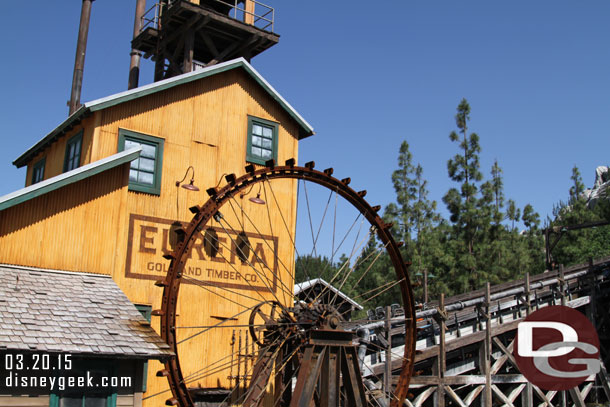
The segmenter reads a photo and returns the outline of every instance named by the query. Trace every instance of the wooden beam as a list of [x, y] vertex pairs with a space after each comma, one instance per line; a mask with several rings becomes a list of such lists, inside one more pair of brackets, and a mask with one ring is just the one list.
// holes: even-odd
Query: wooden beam
[[422, 404], [436, 391], [436, 387], [431, 387], [425, 390], [416, 397], [413, 403], [414, 407], [421, 407]]
[[464, 402], [454, 391], [450, 386], [444, 386], [444, 391], [461, 407], [469, 407]]
[[184, 57], [182, 67], [183, 73], [191, 72], [193, 69], [194, 40], [194, 31], [191, 29], [185, 33], [184, 50]]
[[[483, 375], [460, 375], [458, 376], [447, 376], [443, 378], [443, 383], [449, 385], [478, 385], [486, 383], [486, 377]], [[516, 384], [527, 383], [528, 379], [521, 374], [503, 374], [499, 375], [491, 375], [491, 384]], [[417, 376], [411, 378], [410, 385], [439, 385], [440, 381], [437, 376]]]
[[513, 389], [511, 391], [508, 396], [507, 396], [509, 400], [514, 403], [514, 402], [521, 392], [522, 392], [525, 387], [526, 389], [526, 383], [523, 383]]
[[[169, 35], [161, 39], [160, 47], [166, 47], [179, 36], [183, 36], [183, 33], [192, 28], [202, 17], [198, 15], [194, 15], [184, 24], [182, 24], [178, 30], [174, 31]], [[203, 20], [203, 24], [197, 28], [201, 28], [209, 19], [207, 20]]]
[[479, 394], [483, 391], [484, 385], [480, 385], [476, 387], [466, 396], [464, 400], [466, 404], [470, 406]]
[[572, 400], [575, 404], [576, 407], [586, 407], [585, 404], [584, 400], [577, 386], [573, 388], [569, 389], [568, 392]]
[[437, 389], [437, 398], [436, 405], [439, 407], [445, 407], [445, 394], [443, 382], [443, 379], [445, 375], [446, 367], [446, 353], [445, 344], [446, 322], [446, 318], [444, 300], [444, 293], [441, 293], [439, 301], [438, 314], [437, 313], [440, 332], [439, 333], [439, 344], [438, 367], [437, 374], [439, 378], [439, 383]]
[[[484, 396], [484, 405], [487, 407], [492, 407], [492, 394], [491, 371], [492, 335], [490, 308], [490, 282], [486, 283], [484, 310], [485, 308], [485, 329], [484, 352], [485, 352], [484, 359], [484, 371], [486, 380], [486, 384]], [[497, 338], [493, 338], [498, 342]]]
[[604, 365], [603, 361], [600, 361], [600, 371], [596, 374], [599, 379], [602, 385], [605, 394], [608, 400], [610, 400], [610, 387], [608, 374]]
[[385, 364], [386, 368], [384, 372], [383, 383], [384, 395], [387, 405], [390, 405], [391, 383], [392, 374], [391, 363], [392, 358], [391, 353], [391, 312], [391, 307], [387, 305], [385, 310], [386, 316], [385, 325], [386, 339], [387, 345], [385, 351], [385, 360], [391, 362]]
[[590, 382], [583, 386], [581, 393], [583, 400], [586, 400], [587, 397], [592, 388], [595, 383], [594, 382]]
[[239, 53], [244, 49], [250, 46], [257, 41], [259, 37], [255, 36], [252, 36], [240, 42], [235, 42], [225, 49], [213, 59], [206, 64], [209, 65], [213, 65], [221, 61], [231, 53], [235, 51]]
[[[245, 33], [261, 36], [275, 43], [279, 42], [279, 35], [260, 29], [253, 25], [243, 23], [228, 16], [223, 15], [210, 10], [205, 9], [196, 4], [192, 3], [189, 1], [181, 1], [179, 4], [181, 9], [190, 11], [190, 12], [204, 16], [208, 16], [213, 21], [219, 22], [223, 24]], [[177, 13], [178, 11], [175, 4], [170, 9], [175, 9]]]
[[490, 384], [490, 391], [493, 391], [500, 400], [510, 407], [515, 407], [511, 400], [505, 395], [502, 392], [497, 386], [492, 384], [491, 386]]
[[206, 46], [214, 56], [216, 59], [218, 56], [219, 52], [216, 47], [215, 45], [209, 36], [206, 32], [202, 30], [203, 31], [198, 31], [198, 34], [201, 38], [205, 44]]

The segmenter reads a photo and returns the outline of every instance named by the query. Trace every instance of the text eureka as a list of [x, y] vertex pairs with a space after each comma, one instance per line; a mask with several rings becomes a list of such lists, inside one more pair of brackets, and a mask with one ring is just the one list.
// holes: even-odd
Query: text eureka
[[[208, 256], [205, 250], [203, 233], [199, 233], [192, 246], [184, 272], [187, 275], [214, 280], [231, 280], [237, 282], [255, 283], [260, 280], [262, 272], [268, 273], [270, 268], [274, 270], [274, 261], [275, 257], [271, 248], [275, 246], [272, 239], [265, 240], [259, 236], [249, 236], [251, 248], [248, 261], [243, 262], [237, 257], [236, 239], [235, 235], [228, 236], [226, 232], [217, 230], [218, 236], [218, 253], [213, 257]], [[170, 265], [167, 261], [157, 260], [160, 256], [172, 252], [169, 238], [170, 228], [163, 225], [152, 226], [152, 225], [141, 224], [136, 228], [137, 234], [135, 244], [138, 254], [143, 255], [151, 254], [155, 259], [144, 262], [147, 274], [166, 274]], [[206, 265], [197, 262], [200, 261], [207, 261]], [[267, 263], [269, 258], [273, 263]], [[253, 266], [257, 271], [252, 270]]]

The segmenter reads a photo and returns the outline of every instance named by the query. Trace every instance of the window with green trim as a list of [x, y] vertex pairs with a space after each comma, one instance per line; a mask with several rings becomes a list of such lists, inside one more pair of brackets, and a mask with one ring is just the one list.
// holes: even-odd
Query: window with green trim
[[117, 375], [112, 361], [90, 360], [75, 360], [73, 368], [68, 371], [58, 371], [56, 375], [66, 377], [66, 375], [78, 377], [86, 377], [90, 375], [95, 386], [91, 387], [87, 386], [85, 381], [85, 387], [70, 387], [66, 384], [64, 390], [59, 391], [57, 390], [50, 394], [50, 407], [116, 407], [117, 401], [117, 389], [113, 387], [101, 387], [101, 377], [111, 378]]
[[44, 178], [44, 173], [46, 158], [43, 158], [33, 165], [32, 174], [31, 184], [34, 184], [39, 182], [43, 180]]
[[266, 161], [273, 159], [277, 160], [278, 130], [278, 123], [273, 122], [248, 115], [248, 129], [247, 148], [246, 161], [258, 164], [264, 165]]
[[141, 156], [131, 162], [129, 177], [129, 189], [135, 191], [153, 194], [160, 195], [161, 183], [162, 164], [164, 141], [163, 139], [123, 129], [119, 129], [119, 144], [118, 152], [128, 150], [135, 147], [142, 147]]
[[112, 395], [108, 395], [91, 393], [84, 394], [51, 394], [50, 401], [50, 407], [116, 407], [116, 394]]
[[69, 171], [79, 167], [80, 166], [80, 162], [82, 146], [82, 131], [76, 135], [70, 138], [67, 143], [65, 152], [63, 172]]

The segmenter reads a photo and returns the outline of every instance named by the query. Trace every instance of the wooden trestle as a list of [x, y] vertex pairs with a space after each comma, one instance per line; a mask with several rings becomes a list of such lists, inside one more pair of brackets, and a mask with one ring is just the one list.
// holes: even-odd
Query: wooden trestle
[[[432, 406], [570, 406], [583, 407], [589, 403], [606, 403], [610, 401], [609, 379], [605, 368], [610, 362], [609, 344], [610, 330], [609, 306], [610, 302], [610, 257], [583, 264], [546, 272], [542, 274], [503, 284], [466, 294], [430, 303], [417, 313], [419, 327], [414, 377], [410, 381], [409, 398], [406, 403], [409, 407]], [[528, 382], [518, 369], [513, 354], [513, 347], [517, 324], [531, 312], [547, 305], [565, 305], [583, 311], [596, 328], [600, 339], [602, 368], [598, 374], [590, 376], [577, 388], [561, 392], [542, 390]], [[395, 375], [400, 365], [400, 348], [395, 337], [388, 341], [388, 325], [390, 338], [401, 322], [401, 316], [388, 321], [368, 324], [360, 328], [369, 328], [372, 344], [377, 343], [376, 348], [369, 346], [365, 361], [364, 376], [380, 378], [387, 374], [386, 353], [393, 343], [391, 367]]]

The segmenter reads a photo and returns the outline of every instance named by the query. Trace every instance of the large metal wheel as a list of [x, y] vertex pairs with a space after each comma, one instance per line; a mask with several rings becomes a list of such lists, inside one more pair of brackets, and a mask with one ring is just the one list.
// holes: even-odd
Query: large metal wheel
[[[365, 191], [357, 192], [348, 186], [351, 180], [334, 178], [332, 169], [315, 171], [313, 162], [299, 168], [291, 158], [281, 167], [270, 161], [262, 168], [246, 166], [246, 174], [238, 178], [232, 174], [225, 177], [226, 186], [208, 189], [209, 201], [191, 209], [195, 217], [178, 233], [181, 237], [172, 254], [166, 256], [171, 262], [167, 276], [156, 284], [164, 288], [161, 311], [161, 335], [176, 354], [157, 375], [167, 376], [173, 396], [166, 404], [187, 407], [198, 405], [291, 406], [388, 405], [403, 406], [415, 356], [415, 310], [407, 266], [390, 232], [390, 227], [364, 199]], [[394, 362], [393, 371], [401, 371], [391, 391], [381, 395], [381, 380], [368, 369], [362, 356], [357, 354], [360, 345], [357, 327], [370, 321], [345, 318], [359, 304], [366, 307], [370, 301], [387, 290], [395, 290], [405, 313], [404, 348]], [[389, 259], [387, 281], [364, 284], [372, 264], [381, 257]], [[213, 265], [203, 270], [194, 263], [197, 256]], [[311, 260], [322, 254], [330, 260], [322, 265]], [[349, 286], [355, 298], [347, 298], [341, 291]], [[314, 190], [324, 194], [324, 199], [314, 199]], [[301, 260], [297, 270], [294, 261], [299, 255]], [[318, 210], [313, 209], [314, 200], [321, 204]], [[297, 208], [304, 211], [304, 215], [296, 215]]]

